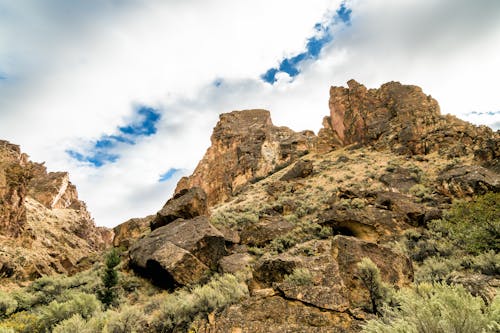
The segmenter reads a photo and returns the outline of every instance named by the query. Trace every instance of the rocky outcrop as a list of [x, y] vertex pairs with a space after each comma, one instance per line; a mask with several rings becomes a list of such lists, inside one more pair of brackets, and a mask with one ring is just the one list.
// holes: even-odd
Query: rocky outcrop
[[70, 183], [68, 174], [64, 172], [48, 172], [43, 164], [31, 162], [26, 154], [21, 153], [20, 147], [0, 140], [0, 271], [4, 272], [0, 276], [20, 281], [54, 273], [72, 273], [84, 268], [83, 262], [109, 245], [112, 238], [112, 232], [107, 229], [96, 227], [84, 203], [79, 200], [75, 186]]
[[78, 199], [78, 194], [75, 186], [70, 181], [68, 172], [51, 172], [47, 173], [47, 171], [43, 164], [33, 163], [32, 166], [32, 178], [29, 185], [29, 195], [49, 209], [56, 208], [72, 208], [77, 209], [81, 208], [82, 203]]
[[177, 193], [173, 198], [169, 200], [157, 214], [153, 221], [151, 223], [151, 231], [170, 223], [180, 218], [189, 219], [202, 215], [208, 215], [207, 201], [207, 197], [203, 189], [196, 187], [191, 187], [193, 188], [183, 190]]
[[300, 160], [295, 163], [291, 169], [280, 178], [280, 180], [285, 181], [286, 181], [299, 178], [304, 178], [312, 174], [313, 170], [313, 165], [312, 161], [306, 160]]
[[483, 125], [478, 127], [452, 116], [441, 116], [438, 104], [431, 96], [425, 95], [419, 87], [392, 82], [384, 84], [378, 89], [369, 89], [353, 80], [349, 80], [348, 88], [340, 87], [331, 87], [329, 105], [331, 114], [323, 120], [323, 129], [319, 132], [318, 147], [324, 151], [353, 144], [371, 145], [378, 149], [389, 149], [398, 154], [425, 154], [436, 152], [449, 157], [457, 157], [476, 152], [482, 158], [484, 163], [491, 163], [496, 158], [499, 135]]
[[293, 230], [295, 226], [291, 223], [285, 220], [281, 217], [264, 217], [254, 224], [250, 225], [243, 230], [240, 234], [242, 244], [246, 244], [254, 246], [262, 246], [269, 242], [275, 238], [282, 236]]
[[498, 192], [500, 191], [500, 178], [499, 174], [489, 170], [480, 166], [473, 166], [467, 165], [465, 166], [458, 166], [442, 172], [437, 179], [439, 183], [438, 187], [441, 193], [451, 197], [464, 197], [481, 194], [484, 194], [489, 191]]
[[6, 141], [0, 141], [0, 234], [12, 237], [18, 237], [24, 230], [26, 222], [26, 209], [24, 203], [31, 174], [27, 155], [21, 153], [19, 146], [11, 144]]
[[124, 248], [128, 249], [136, 240], [146, 235], [150, 232], [150, 225], [156, 216], [152, 215], [148, 216], [143, 218], [133, 218], [128, 220], [117, 226], [113, 229], [114, 235], [113, 242], [113, 246], [118, 247]]
[[175, 191], [177, 193], [195, 186], [201, 187], [207, 194], [208, 205], [212, 206], [228, 199], [242, 187], [252, 181], [266, 176], [276, 169], [292, 162], [302, 155], [312, 150], [314, 146], [316, 137], [312, 131], [306, 131], [297, 133], [285, 127], [276, 127], [272, 123], [269, 111], [263, 110], [246, 110], [222, 114], [213, 132], [211, 139], [212, 145], [207, 151], [191, 176], [180, 180]]
[[190, 220], [179, 219], [155, 230], [145, 237], [136, 242], [129, 250], [130, 264], [138, 273], [150, 278], [156, 283], [164, 287], [170, 288], [180, 285], [185, 285], [189, 283], [199, 282], [202, 276], [211, 269], [215, 269], [219, 260], [226, 254], [225, 241], [223, 234], [210, 224], [207, 217], [201, 216]]

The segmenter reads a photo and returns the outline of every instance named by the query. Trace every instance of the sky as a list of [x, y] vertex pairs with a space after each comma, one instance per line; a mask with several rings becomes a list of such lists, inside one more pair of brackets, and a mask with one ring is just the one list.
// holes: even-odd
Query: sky
[[255, 108], [270, 109], [274, 124], [298, 130], [319, 130], [322, 118], [328, 114], [328, 94], [330, 85], [345, 85], [349, 79], [354, 79], [373, 89], [390, 80], [417, 85], [438, 100], [443, 114], [450, 113], [477, 124], [500, 128], [500, 95], [497, 88], [500, 75], [500, 0], [255, 0], [251, 1], [233, 0], [121, 0], [0, 0], [0, 138], [20, 145], [33, 161], [44, 162], [49, 171], [67, 171], [98, 225], [112, 227], [131, 218], [155, 214], [171, 196], [179, 178], [190, 174], [210, 144], [209, 138], [220, 113]]

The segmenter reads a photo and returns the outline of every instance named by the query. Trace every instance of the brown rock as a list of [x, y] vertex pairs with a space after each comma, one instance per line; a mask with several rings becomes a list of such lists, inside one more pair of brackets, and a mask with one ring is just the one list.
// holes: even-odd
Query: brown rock
[[298, 178], [304, 178], [312, 174], [313, 170], [313, 162], [309, 160], [299, 160], [293, 165], [294, 166], [279, 179], [282, 181], [287, 181]]
[[247, 253], [237, 253], [230, 255], [223, 258], [219, 261], [219, 271], [223, 274], [227, 273], [234, 274], [240, 271], [250, 268], [251, 264], [254, 260], [252, 256]]
[[197, 321], [193, 326], [196, 327], [197, 332], [204, 333], [260, 333], [279, 332], [290, 333], [294, 332], [309, 333], [352, 332], [351, 328], [358, 326], [358, 323], [352, 320], [348, 314], [322, 310], [298, 301], [288, 301], [278, 296], [273, 296], [262, 298], [249, 298], [237, 304], [232, 305], [216, 315], [211, 325], [205, 319]]
[[294, 229], [295, 225], [287, 221], [281, 216], [271, 216], [269, 217], [265, 217], [259, 220], [257, 223], [247, 227], [242, 231], [240, 235], [241, 239], [241, 243], [254, 246], [262, 246], [274, 239], [278, 237], [286, 234], [290, 231]]
[[441, 210], [434, 208], [429, 208], [422, 204], [414, 202], [410, 196], [395, 192], [386, 192], [377, 192], [376, 203], [378, 206], [383, 207], [393, 212], [398, 216], [398, 220], [401, 220], [414, 226], [424, 226], [429, 221], [433, 219], [437, 219], [441, 217]]
[[[130, 249], [129, 253], [131, 266], [135, 268], [139, 274], [152, 278], [157, 282], [164, 278], [169, 282], [167, 287], [172, 287], [176, 285], [184, 285], [187, 278], [192, 282], [198, 281], [201, 276], [210, 268], [215, 268], [220, 260], [226, 253], [224, 236], [214, 227], [210, 224], [207, 217], [200, 216], [190, 220], [179, 219], [155, 230], [145, 237], [137, 241]], [[178, 269], [192, 276], [184, 278], [178, 278], [174, 271]], [[147, 266], [148, 259], [154, 260], [153, 268]], [[163, 248], [168, 243], [172, 244], [167, 249]], [[192, 268], [193, 272], [189, 273], [188, 269]], [[172, 256], [172, 258], [164, 257], [165, 256]]]
[[393, 190], [396, 190], [405, 193], [407, 193], [410, 188], [420, 182], [420, 175], [412, 170], [400, 167], [396, 167], [394, 168], [390, 168], [388, 172], [384, 174], [380, 177], [380, 181]]
[[140, 274], [151, 279], [154, 283], [163, 288], [167, 289], [171, 289], [175, 287], [199, 282], [202, 277], [209, 272], [209, 268], [189, 252], [164, 239], [159, 235], [154, 235], [138, 241], [131, 249], [129, 254], [130, 258], [130, 263], [133, 269]]
[[357, 265], [365, 256], [369, 258], [378, 266], [383, 281], [399, 288], [409, 285], [413, 280], [413, 268], [410, 259], [402, 254], [397, 253], [388, 248], [370, 242], [366, 242], [356, 238], [338, 235], [334, 238], [332, 243], [333, 249], [333, 258], [338, 264], [340, 275], [348, 293], [351, 306], [353, 308], [368, 304], [368, 293], [357, 277], [358, 270]]
[[143, 218], [133, 218], [117, 226], [113, 229], [114, 233], [113, 246], [118, 247], [128, 248], [138, 239], [146, 235], [150, 230], [150, 224], [156, 216], [151, 215]]
[[439, 186], [438, 190], [445, 195], [452, 197], [465, 197], [479, 194], [483, 194], [489, 191], [497, 192], [500, 191], [500, 178], [499, 174], [480, 166], [459, 166], [442, 172], [438, 177]]
[[208, 215], [207, 200], [205, 192], [200, 187], [191, 187], [193, 188], [183, 190], [177, 193], [173, 198], [169, 200], [157, 214], [155, 218], [151, 223], [151, 230], [154, 230], [169, 223], [170, 223], [179, 218], [186, 219], [190, 219], [202, 215]]
[[318, 308], [340, 312], [345, 312], [349, 307], [349, 301], [344, 284], [340, 276], [339, 267], [336, 262], [332, 259], [332, 248], [331, 241], [327, 240], [313, 240], [300, 245], [290, 250], [285, 254], [301, 260], [296, 268], [306, 269], [311, 275], [311, 281], [303, 283], [298, 283], [292, 280], [286, 279], [276, 284], [276, 286], [287, 299], [294, 299], [314, 306]]
[[362, 208], [347, 208], [340, 206], [334, 206], [333, 208], [323, 212], [318, 221], [319, 225], [330, 226], [335, 234], [353, 236], [366, 241], [375, 242], [392, 237], [403, 232], [408, 227], [401, 219], [397, 219], [395, 214], [389, 211], [370, 206]]
[[[391, 82], [384, 84], [378, 89], [369, 89], [353, 80], [349, 80], [348, 88], [340, 87], [330, 87], [330, 115], [324, 121], [324, 125], [319, 134], [318, 145], [323, 151], [328, 151], [328, 147], [341, 147], [356, 143], [373, 145], [376, 149], [389, 149], [399, 154], [426, 154], [432, 152], [436, 152], [449, 157], [456, 157], [466, 155], [475, 151], [487, 161], [493, 161], [495, 149], [491, 149], [495, 145], [490, 142], [499, 142], [499, 135], [483, 125], [478, 127], [451, 116], [441, 116], [438, 104], [431, 96], [426, 96], [418, 86], [403, 85], [398, 82]], [[489, 139], [490, 145], [485, 144]]]
[[269, 111], [261, 110], [246, 110], [222, 114], [218, 123], [214, 129], [211, 139], [212, 144], [190, 177], [181, 179], [176, 187], [176, 193], [194, 186], [200, 186], [207, 194], [208, 206], [212, 206], [228, 199], [238, 190], [253, 180], [263, 177], [271, 173], [278, 167], [289, 164], [302, 155], [313, 149], [317, 137], [310, 131], [297, 133], [285, 127], [277, 127], [272, 124]]
[[23, 232], [26, 222], [26, 211], [24, 202], [31, 174], [27, 155], [21, 153], [19, 146], [11, 144], [6, 141], [0, 141], [0, 234], [12, 237], [17, 237]]

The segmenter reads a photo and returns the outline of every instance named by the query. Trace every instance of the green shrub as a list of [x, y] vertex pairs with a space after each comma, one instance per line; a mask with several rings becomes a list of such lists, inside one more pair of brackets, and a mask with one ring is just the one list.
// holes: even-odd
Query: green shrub
[[492, 250], [481, 254], [477, 256], [472, 259], [472, 268], [484, 274], [489, 275], [495, 276], [496, 275], [500, 275], [500, 253], [496, 253]]
[[458, 201], [453, 204], [452, 207], [442, 220], [434, 221], [432, 226], [435, 230], [439, 230], [453, 241], [455, 245], [467, 251], [472, 254], [479, 254], [486, 251], [492, 250], [497, 253], [500, 252], [500, 193], [489, 193], [482, 196], [478, 196], [474, 200], [469, 202], [463, 201]]
[[476, 332], [491, 333], [500, 331], [500, 300], [498, 296], [488, 308], [480, 297], [474, 297], [461, 286], [450, 286], [443, 284], [435, 284], [423, 283], [412, 289], [400, 290], [395, 297], [399, 306], [391, 308], [387, 307], [383, 309], [383, 317], [368, 322], [363, 329], [364, 333], [469, 333]]
[[108, 333], [122, 333], [143, 332], [147, 324], [145, 319], [145, 315], [140, 307], [134, 306], [123, 306], [118, 313], [118, 311], [108, 311], [107, 315], [108, 317], [108, 321], [106, 327]]
[[0, 291], [0, 319], [8, 316], [15, 312], [18, 306], [18, 303], [15, 298], [11, 295], [7, 293]]
[[286, 282], [295, 285], [299, 286], [304, 285], [308, 285], [312, 284], [312, 281], [313, 277], [311, 272], [306, 268], [295, 268], [292, 273], [286, 276], [284, 280]]
[[248, 287], [231, 274], [226, 274], [221, 276], [215, 276], [210, 282], [205, 285], [196, 287], [191, 290], [182, 289], [166, 296], [165, 300], [158, 315], [153, 322], [154, 328], [158, 331], [169, 331], [175, 329], [180, 331], [185, 330], [188, 326], [196, 317], [222, 308], [237, 301], [248, 294]]
[[372, 313], [379, 314], [379, 310], [383, 303], [389, 301], [390, 289], [382, 282], [379, 269], [373, 261], [369, 258], [365, 257], [357, 264], [358, 270], [357, 276], [360, 280], [365, 288], [368, 290], [370, 299]]
[[437, 257], [431, 257], [426, 259], [416, 272], [415, 277], [415, 281], [420, 282], [442, 282], [446, 280], [450, 273], [454, 271], [459, 270], [461, 266], [459, 260]]
[[64, 302], [53, 301], [47, 305], [37, 309], [39, 320], [39, 324], [42, 330], [49, 330], [54, 326], [60, 322], [71, 317], [76, 314], [79, 314], [82, 318], [87, 319], [91, 317], [96, 311], [100, 310], [101, 305], [95, 296], [79, 292], [71, 294], [71, 298]]
[[52, 332], [55, 333], [85, 333], [89, 332], [88, 326], [86, 320], [84, 320], [80, 314], [76, 314], [71, 317], [70, 318], [60, 322], [59, 324], [55, 326]]
[[111, 306], [117, 299], [117, 294], [116, 287], [118, 283], [118, 273], [115, 268], [120, 262], [120, 258], [119, 254], [117, 250], [113, 248], [106, 257], [105, 268], [103, 274], [101, 278], [103, 286], [103, 288], [98, 292], [99, 300], [107, 307]]

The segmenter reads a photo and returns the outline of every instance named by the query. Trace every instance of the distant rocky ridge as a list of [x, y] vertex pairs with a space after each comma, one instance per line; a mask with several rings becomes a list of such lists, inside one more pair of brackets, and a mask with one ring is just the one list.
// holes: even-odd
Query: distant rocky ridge
[[69, 180], [69, 175], [65, 172], [47, 172], [43, 164], [31, 162], [26, 154], [22, 153], [19, 146], [0, 140], [0, 278], [30, 279], [43, 275], [57, 273], [69, 273], [77, 269], [78, 264], [83, 260], [107, 247], [112, 242], [112, 233], [105, 228], [97, 228], [86, 208], [85, 203], [79, 200], [76, 188]]

